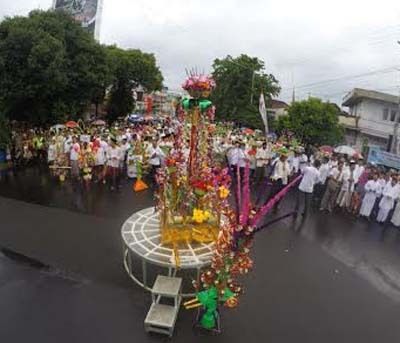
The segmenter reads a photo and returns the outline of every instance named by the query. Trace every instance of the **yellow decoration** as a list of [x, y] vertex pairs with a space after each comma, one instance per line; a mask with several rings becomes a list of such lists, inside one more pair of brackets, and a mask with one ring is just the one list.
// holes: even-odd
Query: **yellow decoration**
[[197, 209], [194, 209], [192, 218], [195, 223], [201, 224], [205, 222], [210, 218], [211, 214], [208, 210], [205, 211]]
[[162, 230], [161, 240], [163, 244], [168, 244], [174, 245], [185, 242], [190, 242], [205, 243], [205, 244], [213, 242], [218, 238], [219, 227], [214, 225], [202, 224], [204, 225], [188, 225], [184, 227], [177, 227], [173, 226], [166, 228]]
[[226, 187], [222, 186], [219, 189], [219, 194], [220, 198], [225, 199], [229, 196], [230, 192]]

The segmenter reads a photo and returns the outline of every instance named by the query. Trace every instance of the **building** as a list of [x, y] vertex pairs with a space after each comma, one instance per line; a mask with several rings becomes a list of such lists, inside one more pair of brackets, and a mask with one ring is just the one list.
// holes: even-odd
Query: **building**
[[286, 115], [287, 115], [287, 109], [289, 106], [288, 104], [282, 101], [274, 99], [272, 99], [267, 102], [267, 115], [272, 118], [276, 119], [281, 116]]
[[399, 106], [399, 97], [393, 95], [366, 89], [355, 88], [343, 98], [342, 106], [350, 108], [347, 116], [342, 115], [340, 119], [346, 130], [346, 138], [347, 144], [354, 146], [360, 149], [366, 146], [379, 146], [383, 149], [387, 149], [393, 135], [395, 121], [400, 121], [400, 116], [398, 116]]

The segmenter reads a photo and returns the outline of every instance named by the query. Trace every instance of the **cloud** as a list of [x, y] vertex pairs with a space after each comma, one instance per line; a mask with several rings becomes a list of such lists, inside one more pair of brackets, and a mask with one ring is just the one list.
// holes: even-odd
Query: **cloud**
[[[210, 72], [213, 59], [230, 54], [234, 56], [244, 53], [266, 60], [267, 70], [273, 72], [281, 82], [283, 89], [281, 97], [288, 101], [291, 97], [293, 85], [296, 86], [298, 97], [316, 95], [339, 103], [344, 93], [357, 86], [392, 91], [399, 82], [399, 71], [371, 73], [367, 76], [353, 77], [400, 64], [400, 46], [396, 43], [400, 36], [400, 2], [393, 0], [382, 0], [378, 2], [339, 0], [332, 2], [316, 0], [253, 0], [249, 1], [227, 0], [212, 1], [152, 0], [104, 0], [101, 39], [103, 43], [120, 45], [126, 48], [136, 48], [155, 53], [164, 74], [166, 84], [171, 88], [178, 89], [185, 75], [184, 68], [195, 66]], [[28, 13], [32, 9], [39, 7], [44, 9], [51, 6], [51, 0], [13, 0], [0, 0], [0, 16]], [[337, 82], [320, 82], [340, 78]], [[304, 86], [317, 83], [313, 86]]]

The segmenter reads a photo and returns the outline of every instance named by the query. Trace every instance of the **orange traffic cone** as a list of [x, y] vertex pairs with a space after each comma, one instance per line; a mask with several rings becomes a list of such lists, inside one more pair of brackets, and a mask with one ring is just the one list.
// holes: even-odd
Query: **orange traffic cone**
[[136, 179], [138, 180], [136, 181], [133, 188], [135, 192], [138, 192], [148, 189], [148, 188], [147, 184], [140, 179]]

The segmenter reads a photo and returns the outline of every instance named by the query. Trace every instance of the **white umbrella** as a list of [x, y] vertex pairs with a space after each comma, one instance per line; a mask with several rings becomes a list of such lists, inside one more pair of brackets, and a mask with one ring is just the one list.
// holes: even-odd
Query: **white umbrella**
[[334, 152], [342, 154], [345, 154], [351, 156], [355, 155], [358, 152], [353, 148], [349, 146], [343, 145], [335, 148]]
[[53, 126], [52, 125], [51, 130], [53, 130], [57, 131], [65, 128], [65, 125], [59, 124]]

